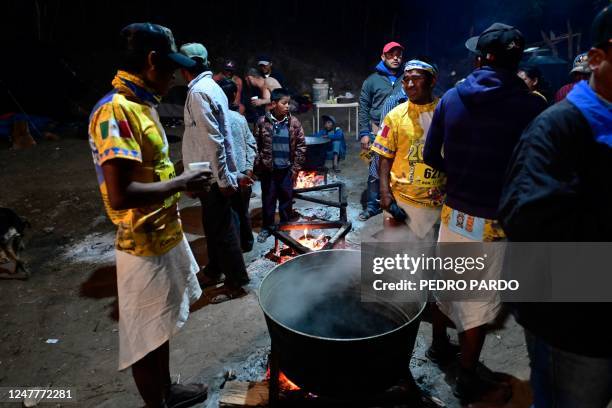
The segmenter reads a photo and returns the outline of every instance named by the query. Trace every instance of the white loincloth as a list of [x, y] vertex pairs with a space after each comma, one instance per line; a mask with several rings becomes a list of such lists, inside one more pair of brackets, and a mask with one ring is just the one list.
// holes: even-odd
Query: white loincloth
[[116, 250], [117, 278], [119, 309], [119, 370], [124, 370], [167, 341], [186, 323], [189, 313], [189, 305], [199, 299], [202, 292], [196, 277], [199, 268], [185, 236], [181, 242], [164, 255], [156, 256], [136, 256]]
[[[405, 222], [409, 229], [401, 233], [401, 237], [394, 236], [394, 241], [411, 242], [435, 242], [435, 234], [434, 225], [440, 221], [441, 207], [436, 208], [418, 207], [405, 203], [397, 201], [397, 205], [405, 211], [408, 217]], [[385, 211], [385, 215], [391, 217], [391, 214]], [[398, 229], [392, 232], [402, 231]]]
[[[458, 332], [462, 332], [489, 323], [495, 319], [501, 307], [501, 300], [498, 292], [488, 293], [487, 299], [482, 301], [437, 301], [438, 308], [454, 323]], [[505, 246], [499, 245], [493, 247], [494, 252], [487, 252], [488, 260], [487, 279], [499, 279], [503, 264]], [[443, 222], [440, 227], [438, 242], [482, 242], [476, 241], [450, 230]]]

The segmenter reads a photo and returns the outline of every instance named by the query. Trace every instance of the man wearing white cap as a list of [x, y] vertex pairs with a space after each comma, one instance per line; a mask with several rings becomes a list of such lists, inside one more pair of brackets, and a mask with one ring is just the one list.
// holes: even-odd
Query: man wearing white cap
[[277, 80], [281, 87], [286, 88], [286, 82], [283, 74], [276, 70], [273, 66], [273, 62], [269, 55], [259, 55], [257, 58], [257, 63], [258, 69], [264, 78], [273, 78]]

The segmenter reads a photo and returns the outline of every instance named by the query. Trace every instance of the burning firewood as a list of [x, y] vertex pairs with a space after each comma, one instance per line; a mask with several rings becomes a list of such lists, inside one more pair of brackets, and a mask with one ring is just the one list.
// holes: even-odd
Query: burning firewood
[[312, 187], [321, 185], [325, 183], [325, 176], [322, 174], [320, 174], [316, 171], [299, 171], [294, 187], [298, 189]]

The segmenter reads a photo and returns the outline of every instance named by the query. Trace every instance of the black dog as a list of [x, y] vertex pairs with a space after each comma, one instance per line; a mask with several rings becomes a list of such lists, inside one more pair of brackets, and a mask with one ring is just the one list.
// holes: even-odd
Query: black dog
[[29, 273], [19, 255], [24, 248], [23, 239], [25, 229], [31, 226], [28, 221], [18, 216], [13, 210], [6, 208], [0, 208], [0, 260], [4, 258], [16, 263], [16, 267], [14, 272], [4, 277], [16, 278], [20, 277], [27, 278]]

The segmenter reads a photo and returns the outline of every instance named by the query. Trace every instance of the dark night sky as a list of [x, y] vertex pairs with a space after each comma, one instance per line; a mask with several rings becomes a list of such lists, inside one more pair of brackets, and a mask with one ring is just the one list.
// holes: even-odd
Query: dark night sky
[[[463, 44], [472, 31], [477, 34], [496, 20], [517, 26], [526, 36], [528, 43], [541, 41], [540, 30], [565, 33], [568, 16], [574, 30], [582, 32], [582, 50], [588, 45], [590, 23], [597, 11], [604, 7], [608, 0], [483, 0], [449, 1], [445, 0], [369, 2], [365, 4], [347, 0], [280, 1], [276, 0], [239, 2], [137, 0], [133, 1], [101, 0], [97, 1], [23, 0], [4, 2], [0, 23], [2, 27], [5, 50], [1, 71], [2, 80], [30, 111], [62, 116], [68, 111], [66, 99], [79, 100], [85, 106], [106, 90], [113, 71], [113, 53], [116, 36], [121, 27], [131, 22], [149, 21], [165, 25], [173, 30], [177, 43], [196, 41], [206, 44], [212, 57], [232, 56], [244, 67], [260, 52], [270, 53], [294, 83], [300, 82], [298, 66], [302, 61], [312, 65], [333, 67], [334, 75], [355, 77], [355, 91], [379, 58], [381, 45], [395, 39], [405, 45], [408, 56], [427, 54], [440, 64], [441, 71], [467, 57]], [[6, 86], [1, 86], [0, 113], [14, 108], [6, 98]]]

